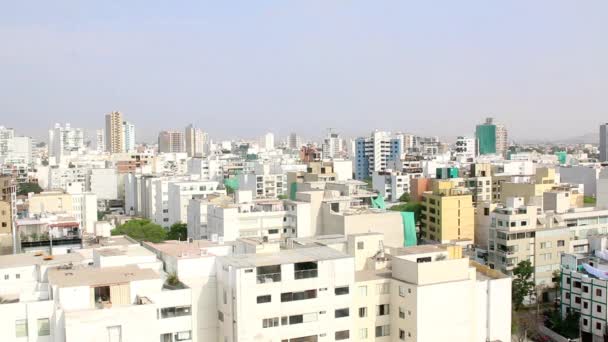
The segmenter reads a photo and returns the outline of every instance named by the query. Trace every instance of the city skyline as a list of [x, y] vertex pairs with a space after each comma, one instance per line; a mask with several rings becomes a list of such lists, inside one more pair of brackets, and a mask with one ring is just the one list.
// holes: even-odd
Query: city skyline
[[[475, 124], [487, 116], [494, 116], [508, 127], [513, 139], [562, 139], [594, 132], [606, 113], [602, 89], [606, 89], [608, 49], [599, 44], [606, 31], [602, 16], [608, 5], [598, 1], [575, 5], [566, 1], [513, 2], [498, 4], [469, 1], [438, 5], [390, 3], [383, 5], [359, 3], [275, 3], [264, 5], [242, 2], [241, 6], [190, 4], [180, 6], [152, 4], [142, 11], [140, 6], [123, 4], [118, 12], [110, 5], [60, 2], [32, 5], [10, 2], [0, 16], [0, 36], [7, 52], [0, 56], [0, 91], [4, 124], [31, 136], [42, 137], [54, 122], [70, 122], [73, 126], [93, 130], [103, 126], [103, 114], [116, 110], [123, 112], [138, 128], [138, 136], [145, 141], [153, 141], [158, 132], [192, 123], [216, 137], [240, 136], [253, 137], [270, 130], [283, 137], [295, 130], [303, 136], [323, 136], [318, 133], [341, 122], [340, 131], [355, 136], [366, 134], [370, 127], [444, 137], [473, 134]], [[294, 129], [302, 116], [311, 124]], [[166, 128], [167, 117], [180, 124]]]

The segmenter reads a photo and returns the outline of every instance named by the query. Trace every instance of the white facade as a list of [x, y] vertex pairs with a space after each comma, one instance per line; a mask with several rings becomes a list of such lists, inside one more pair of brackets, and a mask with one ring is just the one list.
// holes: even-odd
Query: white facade
[[48, 151], [49, 157], [54, 157], [57, 164], [61, 164], [63, 156], [77, 154], [84, 152], [84, 132], [79, 128], [72, 128], [68, 122], [63, 127], [59, 124], [55, 124], [54, 128], [49, 131], [49, 138]]
[[322, 146], [322, 154], [323, 158], [337, 158], [342, 157], [344, 151], [343, 140], [339, 134], [334, 132], [329, 132], [327, 136], [324, 140]]
[[455, 155], [457, 160], [468, 161], [473, 161], [476, 155], [476, 143], [475, 138], [459, 136], [456, 141], [455, 148]]
[[269, 132], [270, 133], [266, 133], [262, 138], [262, 147], [266, 149], [268, 151], [274, 150], [275, 146], [275, 139], [274, 134]]
[[130, 123], [131, 122], [124, 121], [123, 124], [123, 132], [124, 136], [123, 140], [124, 144], [124, 151], [128, 153], [131, 152], [135, 151], [135, 144], [136, 146], [135, 140], [136, 142], [135, 128], [134, 124]]
[[89, 191], [97, 195], [98, 200], [113, 200], [118, 199], [118, 175], [115, 168], [96, 168], [88, 170], [88, 180], [87, 187]]
[[170, 182], [167, 187], [169, 218], [168, 225], [181, 222], [186, 224], [187, 220], [187, 209], [189, 200], [195, 196], [200, 197], [204, 197], [214, 193], [225, 193], [225, 190], [219, 190], [219, 183], [214, 181], [184, 181], [182, 182]]
[[383, 196], [385, 200], [392, 202], [397, 202], [402, 195], [410, 192], [410, 174], [400, 173], [402, 172], [386, 171], [375, 172], [372, 176], [372, 188], [380, 193], [379, 194]]

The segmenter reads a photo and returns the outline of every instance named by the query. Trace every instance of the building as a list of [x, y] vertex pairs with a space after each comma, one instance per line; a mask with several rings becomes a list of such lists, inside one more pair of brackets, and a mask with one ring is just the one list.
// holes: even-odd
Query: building
[[17, 216], [16, 184], [13, 178], [9, 176], [0, 176], [0, 254], [9, 254], [13, 252], [14, 241], [13, 236], [13, 229]]
[[505, 157], [508, 149], [508, 138], [507, 131], [504, 125], [495, 123], [493, 118], [486, 118], [485, 123], [476, 126], [477, 155], [495, 154]]
[[185, 144], [184, 133], [179, 131], [163, 131], [159, 133], [158, 142], [159, 148], [159, 152], [164, 153], [182, 153], [186, 152]]
[[608, 123], [605, 123], [600, 125], [599, 147], [599, 160], [600, 162], [604, 162], [608, 161]]
[[219, 183], [215, 181], [197, 181], [191, 180], [189, 181], [179, 181], [169, 182], [167, 187], [169, 220], [166, 226], [169, 226], [176, 223], [187, 223], [187, 209], [189, 200], [195, 197], [201, 197], [203, 198], [212, 194], [225, 194], [225, 190], [219, 190]]
[[200, 157], [204, 156], [208, 154], [208, 137], [206, 133], [202, 131], [202, 129], [195, 127], [191, 124], [186, 127], [185, 132], [185, 148], [187, 152], [189, 157]]
[[76, 220], [83, 232], [94, 233], [94, 225], [97, 220], [97, 196], [92, 193], [81, 192], [73, 193], [68, 193], [57, 191], [45, 191], [38, 194], [32, 193], [28, 194], [28, 204], [29, 202], [28, 215], [31, 218], [41, 217], [48, 214], [66, 214]]
[[271, 173], [271, 169], [269, 164], [256, 164], [253, 173], [242, 173], [237, 176], [240, 191], [241, 190], [245, 190], [253, 192], [255, 198], [259, 199], [266, 198], [276, 198], [279, 196], [287, 194], [286, 184], [286, 177], [281, 173]]
[[334, 132], [330, 129], [326, 137], [323, 141], [322, 148], [323, 157], [332, 159], [335, 158], [342, 157], [344, 153], [343, 139], [341, 137], [339, 133]]
[[423, 239], [444, 243], [459, 240], [467, 240], [474, 241], [474, 209], [472, 201], [472, 196], [469, 190], [463, 187], [457, 187], [451, 180], [438, 180], [433, 182], [431, 191], [423, 193], [422, 198], [422, 204], [421, 235]]
[[410, 180], [412, 176], [411, 174], [388, 170], [386, 171], [381, 171], [375, 172], [372, 176], [372, 188], [385, 198], [384, 199], [390, 202], [397, 202], [404, 193], [410, 194]]
[[48, 152], [48, 156], [54, 158], [57, 164], [61, 163], [62, 159], [65, 155], [69, 156], [72, 154], [78, 154], [84, 151], [84, 132], [79, 128], [72, 128], [68, 122], [63, 127], [56, 122], [55, 127], [49, 130]]
[[475, 138], [460, 136], [458, 136], [455, 145], [454, 151], [456, 159], [465, 162], [471, 162], [475, 159], [476, 155], [476, 149]]
[[268, 151], [274, 150], [275, 146], [275, 139], [274, 134], [269, 132], [264, 135], [261, 140], [261, 147]]
[[558, 169], [559, 177], [561, 182], [576, 184], [584, 184], [584, 196], [596, 197], [597, 180], [598, 180], [601, 167], [594, 165], [570, 165], [568, 166], [560, 166]]
[[14, 129], [5, 127], [0, 125], [0, 162], [4, 163], [4, 160], [11, 154], [14, 149], [14, 138], [15, 134]]
[[105, 133], [103, 129], [98, 129], [97, 131], [96, 129], [95, 142], [95, 151], [99, 153], [102, 153], [106, 151], [105, 142]]
[[105, 143], [106, 151], [110, 153], [121, 153], [125, 152], [124, 147], [125, 147], [124, 136], [123, 116], [119, 111], [115, 111], [105, 115]]
[[362, 180], [370, 177], [374, 172], [387, 170], [388, 162], [395, 159], [399, 159], [402, 152], [401, 147], [401, 143], [399, 139], [391, 137], [390, 133], [381, 131], [373, 131], [370, 137], [361, 137], [356, 139], [355, 177], [355, 179]]
[[136, 144], [135, 127], [132, 123], [125, 121], [124, 120], [123, 125], [124, 139], [123, 137], [124, 145], [124, 152], [134, 152]]
[[299, 150], [302, 145], [302, 141], [300, 137], [295, 133], [290, 133], [288, 140], [288, 145], [290, 149]]

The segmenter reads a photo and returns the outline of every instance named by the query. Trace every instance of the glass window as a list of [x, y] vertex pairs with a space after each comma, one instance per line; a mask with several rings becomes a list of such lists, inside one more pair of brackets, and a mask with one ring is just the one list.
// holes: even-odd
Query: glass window
[[182, 341], [191, 340], [191, 331], [183, 331], [181, 332], [177, 332], [175, 335], [175, 341]]
[[271, 295], [262, 295], [257, 297], [257, 303], [266, 303], [271, 302]]
[[335, 340], [343, 340], [348, 339], [350, 338], [349, 334], [349, 330], [342, 330], [344, 331], [339, 331], [335, 332]]
[[368, 332], [367, 328], [362, 328], [360, 329], [359, 330], [359, 339], [367, 339], [368, 337]]
[[349, 317], [349, 308], [343, 308], [341, 309], [336, 309], [335, 312], [335, 318]]
[[27, 337], [28, 335], [27, 320], [23, 319], [24, 320], [17, 320], [15, 321], [15, 325], [16, 337]]
[[349, 294], [349, 286], [344, 286], [342, 287], [336, 287], [335, 290], [335, 295], [344, 295]]
[[49, 319], [47, 318], [41, 318], [43, 319], [38, 319], [37, 322], [38, 336], [49, 336], [50, 334], [50, 326]]
[[399, 286], [399, 296], [404, 297], [405, 295], [405, 288], [403, 286]]

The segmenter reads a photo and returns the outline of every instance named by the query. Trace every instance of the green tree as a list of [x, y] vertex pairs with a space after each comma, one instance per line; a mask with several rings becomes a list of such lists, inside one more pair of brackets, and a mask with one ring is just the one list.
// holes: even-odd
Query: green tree
[[515, 310], [519, 310], [522, 308], [524, 299], [527, 296], [532, 296], [534, 293], [534, 281], [532, 280], [533, 268], [529, 260], [525, 260], [518, 263], [518, 265], [514, 268], [513, 273], [514, 277], [512, 283], [512, 299]]
[[596, 198], [589, 196], [584, 196], [583, 200], [585, 204], [596, 204]]
[[187, 224], [179, 222], [177, 223], [176, 223], [171, 226], [167, 235], [167, 239], [170, 240], [178, 240], [182, 241], [187, 239]]
[[422, 210], [422, 204], [419, 202], [415, 201], [411, 201], [411, 202], [395, 205], [389, 208], [389, 210], [395, 211], [406, 212], [414, 212], [414, 214], [415, 220], [417, 224], [420, 223], [420, 219]]
[[167, 234], [166, 230], [159, 225], [153, 223], [149, 220], [145, 219], [136, 219], [127, 222], [124, 224], [119, 226], [111, 231], [111, 235], [126, 235], [138, 241], [147, 241], [155, 243], [158, 243], [166, 240]]
[[39, 193], [43, 191], [43, 190], [39, 185], [38, 183], [30, 182], [26, 183], [19, 183], [18, 188], [17, 195], [22, 195], [27, 196], [29, 192]]
[[410, 194], [406, 192], [405, 192], [399, 197], [399, 201], [402, 202], [410, 202], [411, 200]]
[[288, 196], [286, 195], [278, 195], [277, 198], [281, 200], [288, 199]]

